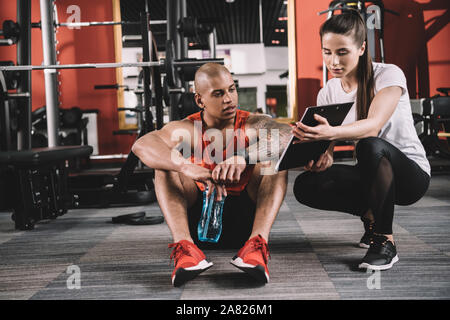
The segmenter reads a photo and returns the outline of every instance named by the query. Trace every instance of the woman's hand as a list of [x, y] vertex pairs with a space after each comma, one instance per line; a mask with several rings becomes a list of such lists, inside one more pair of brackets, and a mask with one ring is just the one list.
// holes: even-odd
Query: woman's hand
[[333, 163], [333, 151], [328, 150], [320, 156], [316, 163], [312, 160], [303, 168], [307, 171], [318, 172], [324, 171], [330, 167]]
[[313, 127], [307, 126], [300, 122], [297, 122], [295, 126], [294, 124], [292, 132], [295, 137], [299, 139], [299, 140], [293, 142], [294, 144], [299, 143], [311, 141], [326, 140], [333, 140], [336, 135], [336, 127], [330, 126], [327, 119], [315, 113], [314, 117], [318, 124], [317, 126]]

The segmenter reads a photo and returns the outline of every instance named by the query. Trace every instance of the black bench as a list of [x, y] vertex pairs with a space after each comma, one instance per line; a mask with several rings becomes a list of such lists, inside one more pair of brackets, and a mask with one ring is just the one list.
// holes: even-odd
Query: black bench
[[88, 157], [93, 151], [92, 146], [58, 146], [60, 147], [42, 148], [20, 151], [12, 151], [0, 152], [0, 168], [4, 169], [8, 174], [7, 188], [9, 189], [11, 196], [10, 202], [13, 213], [12, 217], [15, 222], [16, 229], [23, 230], [29, 230], [33, 229], [36, 222], [43, 219], [53, 219], [66, 213], [70, 204], [74, 201], [73, 195], [69, 194], [67, 184], [68, 169], [65, 162], [72, 159]]

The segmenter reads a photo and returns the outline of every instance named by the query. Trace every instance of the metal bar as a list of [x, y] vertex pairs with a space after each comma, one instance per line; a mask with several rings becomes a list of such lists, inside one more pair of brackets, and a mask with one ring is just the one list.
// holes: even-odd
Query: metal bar
[[[48, 147], [54, 147], [58, 145], [59, 110], [57, 74], [56, 70], [52, 68], [48, 68], [44, 73], [46, 105], [48, 142]], [[41, 23], [44, 65], [46, 66], [57, 64], [56, 57], [54, 21], [53, 1], [45, 0], [40, 0]]]
[[10, 116], [10, 110], [9, 103], [4, 92], [7, 92], [6, 80], [5, 79], [3, 73], [0, 73], [0, 151], [11, 151], [11, 139]]
[[30, 98], [30, 94], [29, 92], [26, 92], [22, 93], [9, 93], [6, 95], [6, 99], [17, 99]]
[[168, 90], [169, 94], [174, 93], [185, 93], [186, 91], [187, 90], [183, 87], [179, 88], [169, 88]]
[[0, 39], [0, 46], [7, 46], [12, 45], [14, 44], [13, 40], [9, 39]]
[[[164, 121], [163, 98], [163, 94], [164, 96], [161, 78], [161, 68], [157, 67], [152, 69], [152, 76], [153, 74], [152, 82], [153, 80], [152, 87], [155, 95], [155, 99], [154, 103], [156, 114], [156, 130], [161, 130], [164, 125]], [[157, 50], [157, 45], [155, 40], [153, 37], [152, 42], [153, 49], [152, 52], [152, 60], [155, 61], [158, 59]]]
[[91, 155], [89, 158], [93, 160], [106, 159], [126, 159], [128, 156], [128, 154], [114, 154], [110, 155]]
[[140, 35], [125, 35], [122, 37], [122, 41], [124, 42], [129, 41], [140, 41], [142, 40], [142, 36]]
[[450, 133], [443, 132], [439, 132], [437, 135], [439, 137], [450, 137]]
[[[188, 53], [189, 47], [188, 42], [189, 44], [188, 38], [184, 36], [183, 32], [178, 32], [178, 35], [180, 39], [180, 59], [184, 59], [189, 58], [189, 54]], [[179, 7], [180, 5], [180, 19], [186, 18], [187, 16], [187, 1], [185, 0], [180, 0]], [[187, 90], [189, 90], [189, 82], [187, 81], [182, 81], [184, 82], [180, 84]]]
[[[75, 64], [51, 65], [36, 65], [4, 66], [0, 66], [0, 71], [12, 71], [35, 70], [58, 69], [94, 69], [109, 68], [132, 67], [165, 67], [165, 63], [164, 59], [159, 60], [161, 61], [143, 62], [117, 63], [97, 63]], [[223, 63], [223, 59], [198, 59], [196, 60], [185, 60], [173, 61], [173, 66], [195, 66], [210, 62], [213, 63]]]
[[[189, 49], [187, 37], [184, 37], [183, 34], [178, 33], [180, 38], [180, 58], [183, 59], [188, 58], [188, 49]], [[180, 0], [179, 4], [180, 8], [180, 19], [186, 18], [187, 16], [187, 5], [186, 0]]]
[[259, 0], [259, 15], [260, 35], [260, 43], [264, 43], [263, 32], [263, 19], [262, 6], [262, 2], [263, 1]]
[[[181, 15], [180, 9], [179, 0], [166, 0], [167, 22], [167, 41], [173, 41], [174, 47], [174, 60], [181, 58], [181, 38], [179, 33], [177, 29], [177, 25]], [[179, 96], [172, 94], [170, 96], [170, 100], [169, 121], [178, 120], [180, 119], [179, 110]], [[176, 79], [175, 85], [182, 88], [181, 79]]]
[[[17, 94], [28, 94], [30, 98], [18, 100], [17, 103], [20, 111], [18, 119], [18, 127], [19, 129], [17, 134], [18, 150], [28, 150], [32, 148], [31, 138], [32, 120], [32, 101], [30, 93], [32, 88], [31, 71], [22, 71], [20, 74], [20, 78], [19, 85], [17, 89]], [[31, 12], [31, 0], [17, 0], [17, 22], [20, 27], [20, 34], [16, 49], [17, 53], [17, 65], [27, 65], [31, 64]]]
[[160, 66], [163, 61], [162, 59], [160, 62], [144, 62], [122, 63], [96, 63], [76, 64], [54, 65], [37, 65], [31, 66], [33, 65], [23, 66], [0, 66], [0, 71], [23, 70], [35, 70], [58, 69], [77, 69], [100, 68], [109, 68], [132, 67], [147, 67]]
[[[138, 21], [108, 21], [98, 22], [92, 21], [94, 22], [86, 22], [64, 23], [58, 23], [57, 26], [60, 27], [78, 28], [78, 27], [99, 26], [121, 25], [138, 25], [141, 23]], [[151, 25], [162, 25], [167, 23], [167, 20], [155, 20], [150, 22]]]
[[216, 42], [217, 44], [216, 35], [216, 28], [214, 27], [212, 31], [209, 35], [209, 41], [210, 53], [210, 57], [215, 59], [216, 57]]
[[[146, 133], [150, 132], [154, 130], [153, 121], [153, 116], [151, 110], [152, 103], [151, 80], [151, 72], [150, 68], [143, 68], [143, 76], [144, 104], [144, 127], [142, 131]], [[149, 19], [149, 13], [141, 12], [141, 31], [143, 40], [142, 45], [143, 61], [147, 62], [151, 62], [151, 36], [148, 23]]]
[[179, 0], [166, 0], [167, 20], [167, 40], [173, 40], [175, 48], [175, 56], [178, 60], [181, 56], [181, 38], [177, 29], [177, 24], [180, 19], [181, 15], [180, 9]]

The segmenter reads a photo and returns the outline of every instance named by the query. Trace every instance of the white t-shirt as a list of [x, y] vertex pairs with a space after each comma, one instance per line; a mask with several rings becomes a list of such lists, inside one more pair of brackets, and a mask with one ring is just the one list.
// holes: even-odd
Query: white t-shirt
[[[402, 88], [402, 94], [398, 104], [394, 112], [380, 131], [378, 137], [387, 141], [399, 149], [409, 158], [414, 161], [426, 172], [430, 175], [431, 169], [424, 149], [417, 135], [414, 125], [408, 91], [404, 74], [400, 68], [393, 64], [373, 63], [374, 73], [374, 94], [384, 88], [392, 86], [398, 86]], [[328, 81], [325, 87], [320, 90], [317, 99], [317, 106], [329, 104], [342, 103], [356, 101], [357, 88], [348, 94], [343, 90], [340, 78], [333, 78]], [[356, 104], [355, 102], [343, 122], [343, 124], [347, 124], [355, 122], [357, 118]]]

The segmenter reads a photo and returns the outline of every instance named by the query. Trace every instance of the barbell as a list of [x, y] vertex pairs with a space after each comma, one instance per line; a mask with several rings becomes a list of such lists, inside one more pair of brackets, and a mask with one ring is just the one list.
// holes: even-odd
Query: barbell
[[175, 52], [172, 41], [168, 41], [166, 47], [166, 58], [158, 61], [142, 62], [132, 62], [126, 63], [122, 62], [118, 63], [96, 63], [74, 64], [41, 65], [20, 65], [16, 66], [12, 65], [0, 66], [0, 71], [23, 71], [44, 70], [44, 72], [54, 72], [60, 69], [91, 69], [112, 68], [135, 67], [161, 67], [165, 72], [167, 80], [167, 84], [171, 87], [177, 86], [177, 80], [179, 72], [179, 69], [197, 67], [195, 66], [200, 66], [206, 63], [215, 63], [224, 64], [224, 59], [197, 59], [175, 60]]
[[223, 64], [223, 59], [208, 59], [186, 60], [187, 61], [179, 60], [173, 60], [169, 61], [166, 59], [162, 59], [158, 61], [149, 62], [111, 63], [96, 63], [74, 64], [41, 65], [29, 65], [7, 66], [0, 66], [0, 71], [22, 71], [62, 69], [76, 69], [99, 68], [110, 68], [133, 67], [163, 67], [167, 72], [171, 69], [170, 66], [174, 67], [197, 66], [207, 63], [218, 63]]
[[[138, 21], [107, 21], [97, 22], [91, 21], [93, 22], [84, 22], [62, 23], [56, 23], [56, 26], [61, 27], [65, 27], [74, 28], [92, 26], [100, 26], [121, 25], [138, 25], [142, 22]], [[149, 25], [159, 25], [166, 24], [168, 20], [151, 20]]]

